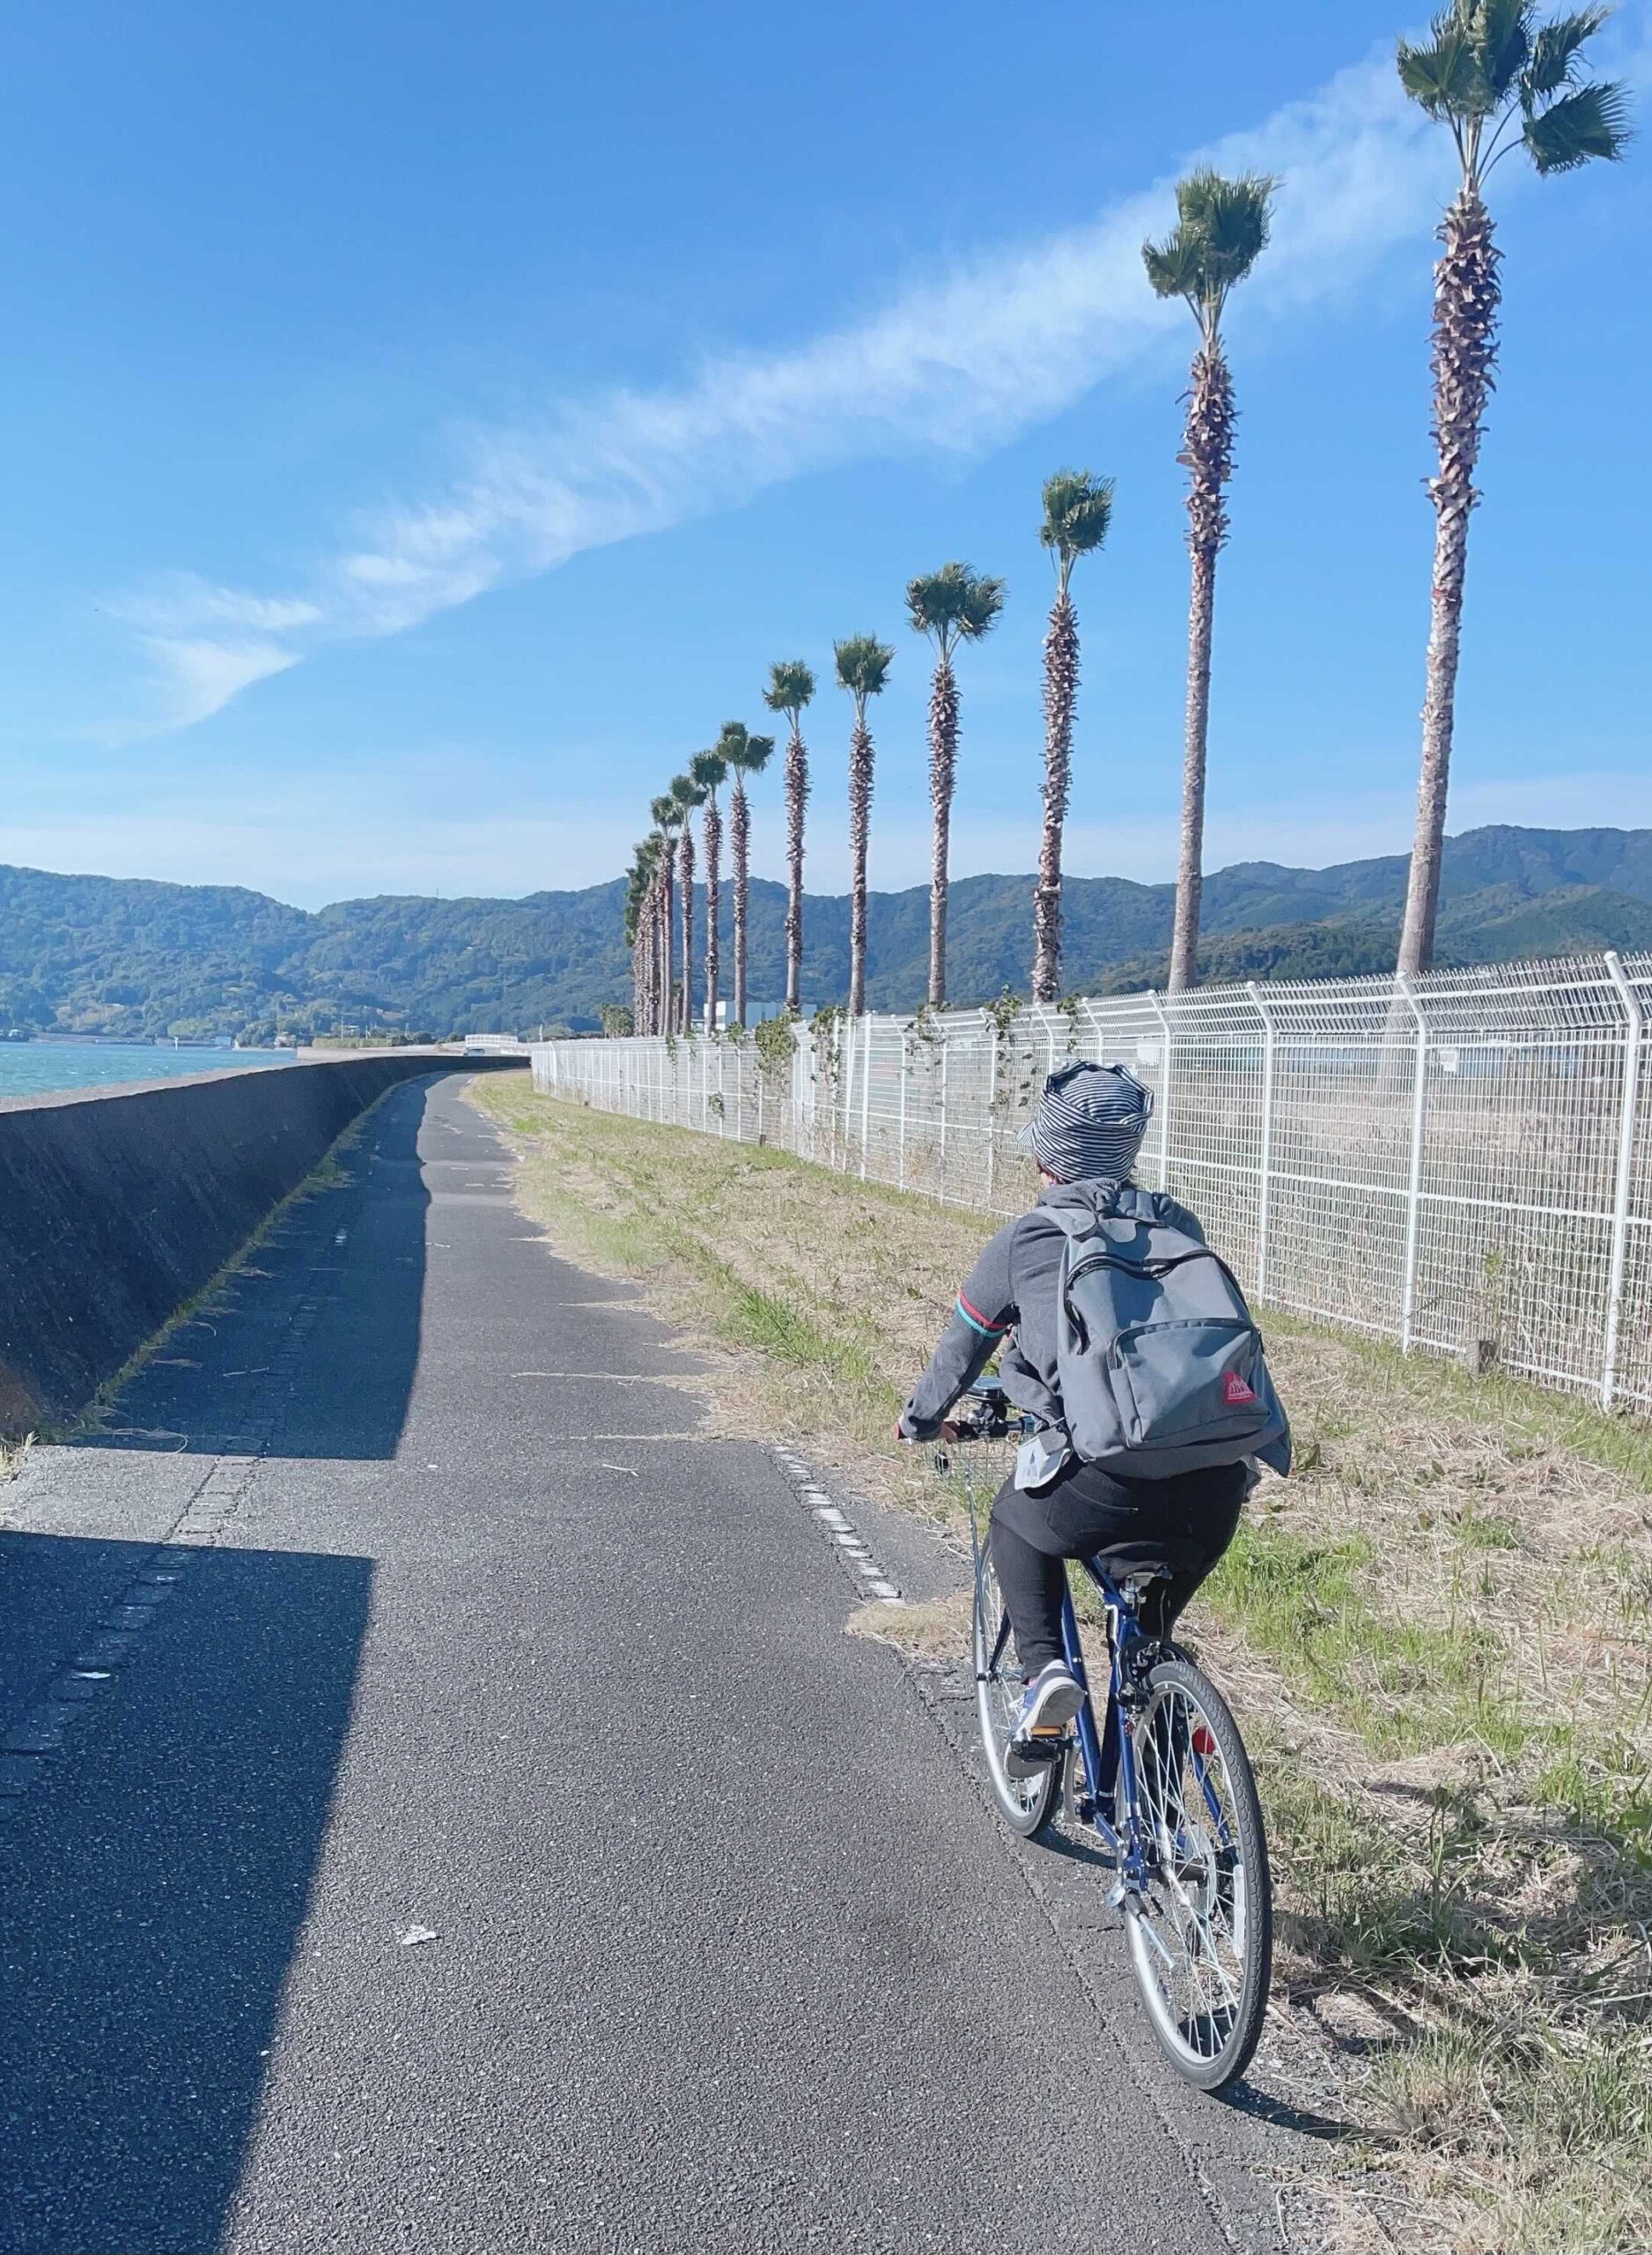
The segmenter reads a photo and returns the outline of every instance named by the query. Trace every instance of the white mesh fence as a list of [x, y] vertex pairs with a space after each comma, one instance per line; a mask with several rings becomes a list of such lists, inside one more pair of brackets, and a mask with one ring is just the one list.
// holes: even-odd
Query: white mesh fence
[[534, 1048], [535, 1087], [635, 1117], [783, 1147], [816, 1163], [986, 1212], [1008, 1215], [1029, 1202], [1034, 1181], [1015, 1139], [1050, 1070], [1072, 1057], [1122, 1061], [1154, 1089], [1156, 1105], [1138, 1176], [1183, 1197], [1259, 1299], [1544, 1381], [1630, 1404], [1652, 1404], [1652, 1116], [1643, 1024], [1652, 1002], [1652, 957], [1595, 957], [1438, 972], [1411, 982], [1385, 978], [1208, 988], [1175, 998], [1147, 994], [1004, 1010], [822, 1018], [794, 1030], [678, 1039], [565, 1039]]

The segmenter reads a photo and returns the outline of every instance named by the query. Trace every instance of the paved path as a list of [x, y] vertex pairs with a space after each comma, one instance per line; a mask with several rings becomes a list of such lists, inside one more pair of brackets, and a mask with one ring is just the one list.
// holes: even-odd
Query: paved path
[[55, 2255], [227, 2249], [291, 2255], [578, 2251], [1170, 2250], [1191, 2255], [1264, 2243], [1271, 2205], [1238, 2167], [1255, 2126], [1181, 2091], [1151, 2052], [1089, 1871], [1072, 1873], [1093, 1925], [1079, 1953], [1036, 1868], [992, 1822], [937, 1715], [889, 1651], [842, 1633], [852, 1597], [838, 1563], [766, 1450], [698, 1436], [691, 1361], [627, 1291], [551, 1258], [513, 1207], [504, 1149], [450, 1081], [396, 1092], [374, 1116], [346, 1182], [295, 1209], [218, 1312], [182, 1332], [128, 1393], [96, 1445], [40, 1452], [4, 1500], [0, 1719], [24, 1722], [0, 1768], [6, 1971], [0, 2249]]

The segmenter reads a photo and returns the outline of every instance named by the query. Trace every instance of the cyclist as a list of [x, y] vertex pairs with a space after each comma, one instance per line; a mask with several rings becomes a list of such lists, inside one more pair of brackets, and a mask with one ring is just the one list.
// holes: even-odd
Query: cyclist
[[[1151, 1092], [1123, 1067], [1075, 1063], [1051, 1076], [1020, 1141], [1036, 1158], [1043, 1187], [1035, 1206], [992, 1238], [965, 1283], [936, 1351], [905, 1405], [896, 1431], [905, 1442], [930, 1441], [947, 1431], [948, 1411], [997, 1354], [1007, 1400], [1036, 1420], [1037, 1431], [992, 1507], [990, 1551], [1015, 1638], [1026, 1688], [1007, 1761], [1015, 1775], [1036, 1768], [1037, 1741], [1058, 1739], [1081, 1707], [1083, 1694], [1064, 1656], [1060, 1626], [1067, 1559], [1126, 1546], [1176, 1562], [1177, 1571], [1154, 1584], [1143, 1626], [1162, 1638], [1229, 1544], [1256, 1475], [1250, 1462], [1205, 1468], [1161, 1479], [1121, 1478], [1077, 1458], [1066, 1439], [1057, 1369], [1058, 1305], [1066, 1237], [1051, 1209], [1101, 1182], [1118, 1187], [1117, 1210], [1168, 1224], [1204, 1242], [1197, 1217], [1165, 1194], [1142, 1192], [1130, 1179], [1154, 1105]], [[1265, 1453], [1281, 1472], [1288, 1468], [1288, 1444]]]

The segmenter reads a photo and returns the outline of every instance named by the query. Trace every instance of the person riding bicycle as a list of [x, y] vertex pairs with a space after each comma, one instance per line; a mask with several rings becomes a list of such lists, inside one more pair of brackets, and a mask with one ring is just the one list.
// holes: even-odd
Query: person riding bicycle
[[[1168, 1194], [1142, 1191], [1130, 1179], [1154, 1108], [1151, 1092], [1121, 1065], [1073, 1064], [1051, 1076], [1020, 1141], [1036, 1158], [1043, 1187], [1036, 1204], [991, 1238], [965, 1283], [933, 1358], [905, 1403], [897, 1431], [903, 1441], [925, 1442], [946, 1433], [948, 1410], [997, 1354], [1007, 1401], [1036, 1421], [1037, 1438], [992, 1504], [989, 1538], [992, 1562], [1014, 1633], [1026, 1687], [1010, 1749], [1013, 1769], [1026, 1775], [1037, 1741], [1058, 1738], [1080, 1711], [1085, 1695], [1063, 1655], [1061, 1619], [1066, 1560], [1121, 1548], [1175, 1561], [1176, 1571], [1152, 1584], [1143, 1626], [1162, 1638], [1230, 1543], [1256, 1475], [1251, 1461], [1211, 1465], [1156, 1479], [1121, 1477], [1077, 1457], [1066, 1436], [1058, 1369], [1058, 1315], [1066, 1236], [1054, 1215], [1064, 1202], [1088, 1201], [1104, 1186], [1117, 1211], [1167, 1224], [1204, 1244], [1199, 1221]], [[1289, 1469], [1289, 1436], [1260, 1452], [1280, 1472]]]

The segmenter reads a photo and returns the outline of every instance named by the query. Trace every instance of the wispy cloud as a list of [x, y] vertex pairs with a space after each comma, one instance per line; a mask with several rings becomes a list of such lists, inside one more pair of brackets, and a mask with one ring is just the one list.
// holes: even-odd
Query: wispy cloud
[[[464, 470], [437, 497], [363, 518], [352, 544], [323, 560], [303, 592], [271, 598], [181, 578], [124, 607], [166, 681], [174, 724], [202, 719], [247, 685], [338, 640], [394, 634], [505, 581], [552, 569], [581, 551], [680, 523], [807, 471], [896, 452], [985, 450], [1059, 410], [1092, 387], [1180, 348], [1185, 315], [1147, 290], [1139, 259], [1142, 236], [1162, 226], [1171, 208], [1169, 176], [1081, 226], [1018, 248], [997, 249], [898, 297], [874, 316], [785, 350], [712, 359], [676, 389], [620, 391], [556, 406], [538, 428], [483, 433], [469, 442]], [[1427, 234], [1447, 179], [1443, 139], [1401, 96], [1390, 58], [1353, 67], [1257, 126], [1198, 153], [1228, 168], [1262, 167], [1280, 177], [1273, 244], [1246, 294], [1242, 316], [1250, 329], [1355, 292], [1393, 244]]]

